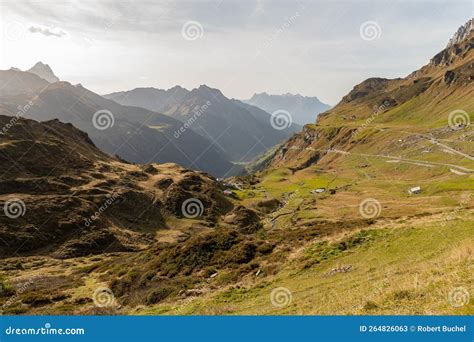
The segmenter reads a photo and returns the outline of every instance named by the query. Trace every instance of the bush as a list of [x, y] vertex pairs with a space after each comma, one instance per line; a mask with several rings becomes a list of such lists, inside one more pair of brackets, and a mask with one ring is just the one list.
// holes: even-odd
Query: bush
[[0, 278], [0, 297], [7, 297], [13, 295], [15, 292], [14, 288], [4, 279], [2, 278]]
[[157, 289], [154, 289], [148, 293], [148, 294], [146, 298], [146, 304], [149, 305], [158, 303], [165, 299], [173, 292], [173, 288], [167, 287], [161, 287]]
[[374, 310], [379, 308], [377, 304], [371, 301], [367, 301], [364, 306], [365, 307], [363, 307], [365, 311], [367, 311]]

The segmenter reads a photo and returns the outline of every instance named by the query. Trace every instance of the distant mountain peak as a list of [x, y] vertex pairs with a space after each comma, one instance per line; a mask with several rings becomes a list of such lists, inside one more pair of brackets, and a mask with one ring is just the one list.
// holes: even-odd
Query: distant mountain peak
[[292, 117], [293, 122], [300, 125], [305, 125], [303, 124], [314, 122], [318, 114], [328, 110], [330, 106], [321, 102], [316, 96], [304, 96], [300, 94], [293, 94], [288, 92], [280, 95], [270, 94], [266, 92], [256, 93], [248, 100], [243, 100], [243, 102], [257, 107], [271, 114], [272, 113], [278, 110], [284, 110], [289, 112]]
[[449, 41], [446, 47], [450, 47], [461, 42], [465, 39], [466, 39], [469, 34], [473, 31], [474, 31], [474, 19], [472, 18], [460, 27]]
[[207, 97], [211, 95], [215, 98], [221, 98], [221, 99], [225, 98], [225, 97], [219, 89], [210, 87], [205, 84], [203, 84], [196, 88], [191, 91], [191, 94], [194, 94], [202, 96]]
[[288, 92], [280, 95], [276, 94], [270, 94], [266, 92], [261, 92], [263, 93], [254, 93], [254, 94], [251, 99], [255, 99], [263, 97], [273, 98], [272, 97], [276, 98], [280, 97], [302, 99], [311, 99], [315, 100], [320, 101], [316, 96], [305, 96], [298, 93], [295, 94]]
[[48, 64], [45, 64], [40, 61], [36, 63], [33, 67], [27, 70], [27, 71], [36, 75], [51, 83], [58, 82], [59, 78], [55, 75], [51, 68]]
[[167, 89], [170, 90], [184, 90], [188, 91], [187, 90], [179, 85], [177, 85], [173, 86], [174, 87]]
[[203, 90], [204, 88], [204, 90], [215, 91], [219, 91], [218, 89], [209, 87], [208, 85], [204, 84], [200, 85], [197, 89], [199, 90], [199, 89]]

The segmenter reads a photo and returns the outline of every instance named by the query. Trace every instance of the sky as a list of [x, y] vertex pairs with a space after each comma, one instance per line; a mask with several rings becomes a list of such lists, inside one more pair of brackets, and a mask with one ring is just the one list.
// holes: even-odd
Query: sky
[[73, 84], [80, 83], [87, 88], [100, 94], [142, 87], [170, 88], [176, 85], [191, 89], [203, 84], [219, 89], [229, 98], [248, 99], [255, 93], [266, 92], [272, 94], [297, 93], [307, 96], [316, 96], [323, 102], [334, 105], [357, 84], [370, 77], [402, 78], [427, 63], [430, 58], [445, 47], [449, 39], [458, 28], [474, 16], [474, 0], [428, 1], [400, 1], [396, 0], [362, 1], [353, 0], [339, 1], [254, 0], [172, 1], [109, 0], [105, 1], [44, 1], [0, 0], [0, 70], [15, 67], [26, 70], [39, 61], [49, 64], [59, 78]]

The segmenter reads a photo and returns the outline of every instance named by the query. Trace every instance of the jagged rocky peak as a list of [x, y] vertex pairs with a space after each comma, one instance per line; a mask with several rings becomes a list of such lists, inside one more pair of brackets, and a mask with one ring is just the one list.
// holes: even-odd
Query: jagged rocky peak
[[191, 96], [195, 95], [197, 96], [201, 96], [205, 98], [211, 97], [217, 100], [227, 100], [220, 90], [219, 89], [210, 87], [205, 84], [201, 84], [198, 88], [194, 88], [190, 93]]
[[436, 55], [430, 60], [430, 65], [439, 66], [447, 66], [451, 65], [456, 61], [465, 57], [474, 46], [474, 29], [473, 25], [474, 25], [473, 19], [470, 19], [467, 23], [460, 27], [450, 40], [447, 47]]
[[314, 122], [315, 117], [320, 113], [328, 110], [330, 106], [322, 102], [315, 96], [304, 96], [300, 94], [293, 94], [288, 92], [280, 95], [268, 94], [266, 91], [261, 93], [255, 93], [250, 99], [241, 101], [250, 105], [258, 107], [263, 110], [272, 113], [278, 110], [283, 110], [287, 111], [291, 114], [293, 122], [302, 125], [307, 123]]
[[32, 73], [42, 78], [51, 83], [57, 82], [60, 80], [54, 73], [49, 65], [41, 62], [37, 62], [33, 67], [26, 71]]
[[471, 18], [471, 19], [458, 29], [456, 33], [454, 35], [449, 41], [446, 47], [450, 47], [463, 41], [470, 33], [470, 32], [474, 31], [474, 18]]

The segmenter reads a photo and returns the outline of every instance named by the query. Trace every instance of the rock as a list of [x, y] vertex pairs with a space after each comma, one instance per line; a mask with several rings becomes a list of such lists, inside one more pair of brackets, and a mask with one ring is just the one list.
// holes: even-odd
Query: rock
[[267, 214], [272, 212], [282, 207], [282, 203], [276, 199], [272, 198], [264, 200], [263, 200], [255, 204], [255, 208], [260, 211]]
[[336, 268], [334, 268], [324, 274], [324, 276], [331, 276], [340, 273], [346, 273], [352, 270], [353, 268], [353, 266], [351, 265], [343, 265], [345, 266], [340, 266]]
[[260, 219], [256, 212], [241, 205], [235, 208], [224, 218], [224, 222], [231, 225], [238, 230], [246, 234], [255, 232], [259, 230], [262, 226]]

